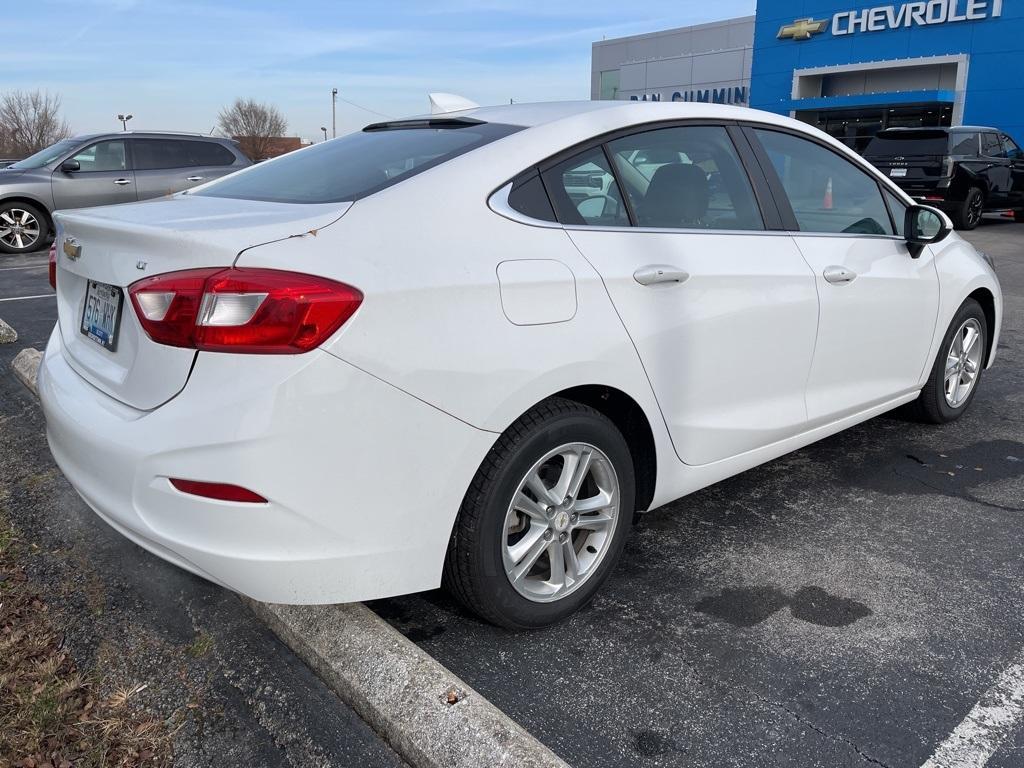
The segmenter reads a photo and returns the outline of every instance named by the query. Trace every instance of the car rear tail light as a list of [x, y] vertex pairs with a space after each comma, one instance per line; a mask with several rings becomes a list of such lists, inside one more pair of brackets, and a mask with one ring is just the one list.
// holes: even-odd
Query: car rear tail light
[[50, 247], [48, 257], [48, 262], [49, 282], [52, 288], [56, 291], [56, 277], [57, 255], [56, 243], [54, 242]]
[[133, 283], [128, 290], [139, 321], [150, 338], [159, 343], [200, 350], [244, 353], [293, 354], [305, 352], [320, 345], [349, 319], [363, 301], [362, 293], [354, 287], [324, 278], [286, 271], [254, 268], [207, 268], [168, 273]]
[[267, 503], [267, 499], [252, 491], [236, 485], [188, 480], [175, 478], [168, 478], [171, 485], [180, 492], [201, 497], [231, 502], [252, 503]]

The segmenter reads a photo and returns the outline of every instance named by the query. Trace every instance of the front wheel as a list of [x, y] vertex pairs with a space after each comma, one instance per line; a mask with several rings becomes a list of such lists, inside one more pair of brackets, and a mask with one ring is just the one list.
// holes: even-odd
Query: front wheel
[[0, 203], [0, 252], [10, 254], [24, 254], [42, 249], [46, 242], [49, 234], [49, 224], [45, 215], [34, 206], [19, 202]]
[[634, 471], [628, 444], [612, 422], [596, 410], [573, 401], [553, 397], [530, 410], [504, 432], [483, 462], [462, 503], [450, 543], [444, 570], [444, 585], [471, 611], [491, 622], [510, 629], [538, 628], [558, 622], [591, 601], [619, 558], [631, 523], [635, 496]]
[[975, 397], [985, 364], [988, 334], [987, 322], [981, 306], [974, 299], [968, 299], [959, 309], [945, 335], [938, 355], [928, 380], [919, 397], [912, 405], [913, 414], [920, 420], [932, 423], [946, 423], [956, 420], [965, 412]]

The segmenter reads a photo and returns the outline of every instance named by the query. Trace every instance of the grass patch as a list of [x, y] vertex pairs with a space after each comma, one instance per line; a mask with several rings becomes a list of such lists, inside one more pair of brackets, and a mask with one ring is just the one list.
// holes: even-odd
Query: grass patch
[[186, 653], [194, 658], [201, 658], [210, 653], [214, 646], [213, 638], [205, 632], [200, 632], [194, 640], [186, 648]]
[[22, 547], [11, 527], [0, 516], [0, 764], [39, 768], [68, 768], [82, 766], [166, 766], [171, 764], [171, 736], [164, 722], [148, 715], [133, 699], [145, 686], [117, 689], [105, 694], [105, 681], [98, 675], [83, 675], [63, 648], [62, 636], [56, 630], [48, 608], [26, 574], [19, 558], [30, 556], [31, 547]]

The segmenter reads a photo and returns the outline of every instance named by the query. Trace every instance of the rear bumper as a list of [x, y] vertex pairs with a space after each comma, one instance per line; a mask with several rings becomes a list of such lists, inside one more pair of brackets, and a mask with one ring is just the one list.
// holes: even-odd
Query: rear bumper
[[[257, 600], [286, 603], [348, 602], [414, 592], [438, 586], [452, 523], [473, 474], [493, 442], [494, 435], [474, 428], [319, 350], [299, 357], [200, 354], [187, 387], [179, 396], [155, 411], [135, 411], [94, 388], [66, 363], [59, 331], [54, 330], [40, 368], [39, 389], [51, 451], [62, 471], [89, 506], [113, 527], [139, 545], [174, 564]], [[270, 500], [267, 504], [240, 504], [206, 499], [179, 492], [169, 484], [168, 477], [231, 483], [252, 489]]]

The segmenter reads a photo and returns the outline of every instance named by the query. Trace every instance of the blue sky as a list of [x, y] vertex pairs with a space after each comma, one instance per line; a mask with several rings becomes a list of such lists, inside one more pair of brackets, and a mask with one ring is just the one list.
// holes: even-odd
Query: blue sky
[[[5, 33], [0, 53], [0, 90], [40, 88], [62, 96], [65, 116], [75, 132], [113, 129], [117, 112], [133, 112], [132, 127], [210, 131], [220, 108], [240, 95], [276, 104], [289, 120], [289, 132], [308, 139], [320, 136], [319, 126], [330, 126], [330, 89], [338, 86], [341, 97], [391, 117], [424, 112], [428, 91], [452, 91], [484, 104], [589, 98], [590, 45], [597, 40], [753, 13], [754, 0], [649, 0], [633, 3], [614, 0], [437, 0], [433, 2], [294, 0], [225, 0], [216, 3], [197, 0], [35, 0], [5, 7]], [[355, 129], [380, 117], [346, 102], [338, 102], [338, 133]]]

